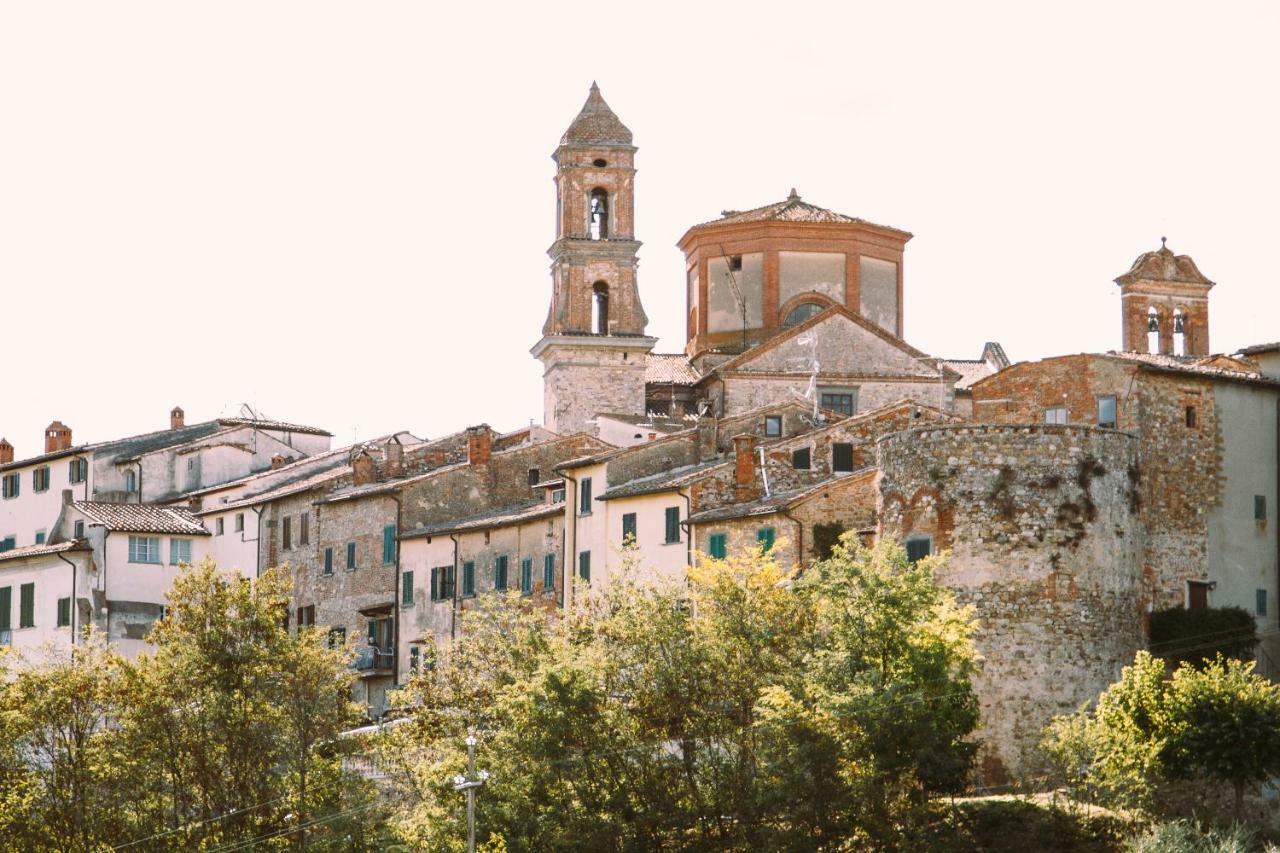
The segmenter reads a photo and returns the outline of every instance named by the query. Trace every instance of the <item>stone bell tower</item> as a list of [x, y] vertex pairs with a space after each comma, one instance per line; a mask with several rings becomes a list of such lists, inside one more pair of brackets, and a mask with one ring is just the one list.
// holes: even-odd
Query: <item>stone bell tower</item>
[[552, 431], [563, 434], [595, 430], [594, 417], [600, 413], [643, 415], [645, 408], [645, 363], [657, 339], [645, 336], [647, 320], [638, 294], [636, 254], [641, 244], [634, 239], [634, 154], [632, 135], [605, 102], [594, 82], [585, 105], [563, 136], [552, 157], [556, 164], [557, 217], [556, 240], [550, 248], [552, 285], [551, 304], [540, 341], [530, 351], [544, 364], [544, 424]]
[[1203, 275], [1189, 256], [1173, 254], [1162, 237], [1162, 248], [1139, 255], [1130, 270], [1114, 280], [1121, 287], [1123, 351], [1184, 356], [1209, 356], [1208, 295], [1214, 283]]

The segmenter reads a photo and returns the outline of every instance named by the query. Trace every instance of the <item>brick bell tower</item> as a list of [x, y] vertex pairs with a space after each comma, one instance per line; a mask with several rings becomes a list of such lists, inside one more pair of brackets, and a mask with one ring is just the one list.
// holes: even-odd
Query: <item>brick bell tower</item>
[[634, 154], [631, 133], [612, 111], [593, 82], [587, 101], [560, 141], [552, 157], [556, 164], [557, 217], [556, 239], [550, 248], [552, 287], [551, 302], [542, 337], [530, 352], [544, 364], [544, 423], [548, 429], [561, 434], [595, 430], [594, 417], [600, 413], [642, 415], [645, 411], [645, 364], [657, 339], [645, 336], [647, 320], [638, 294], [636, 253], [642, 244], [634, 239]]
[[1201, 357], [1209, 355], [1208, 294], [1215, 283], [1204, 276], [1189, 255], [1175, 255], [1165, 244], [1165, 238], [1161, 238], [1162, 245], [1159, 250], [1144, 253], [1135, 260], [1130, 270], [1114, 280], [1121, 290], [1123, 351]]

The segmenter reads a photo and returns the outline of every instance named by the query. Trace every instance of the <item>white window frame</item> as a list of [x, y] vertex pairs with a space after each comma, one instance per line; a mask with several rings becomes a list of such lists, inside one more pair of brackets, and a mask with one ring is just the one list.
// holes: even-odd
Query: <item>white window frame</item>
[[128, 540], [128, 562], [136, 564], [148, 564], [159, 565], [163, 563], [160, 551], [160, 537], [129, 535]]
[[[171, 537], [169, 542], [170, 550], [169, 565], [176, 565], [183, 561], [189, 565], [192, 563], [192, 548], [193, 540], [188, 538]], [[175, 546], [180, 544], [185, 545], [185, 556], [181, 557], [175, 556]]]

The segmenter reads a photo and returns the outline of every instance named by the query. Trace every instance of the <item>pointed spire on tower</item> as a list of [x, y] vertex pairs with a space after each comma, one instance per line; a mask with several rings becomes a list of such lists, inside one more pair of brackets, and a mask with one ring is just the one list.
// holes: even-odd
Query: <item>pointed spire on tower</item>
[[590, 88], [588, 97], [581, 110], [561, 139], [560, 145], [632, 145], [632, 132], [624, 125], [602, 97], [597, 83], [593, 81]]

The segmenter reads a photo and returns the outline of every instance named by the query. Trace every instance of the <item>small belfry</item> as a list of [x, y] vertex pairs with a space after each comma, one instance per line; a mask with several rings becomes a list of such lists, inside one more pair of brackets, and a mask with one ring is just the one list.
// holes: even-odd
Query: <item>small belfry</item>
[[606, 103], [594, 82], [583, 108], [562, 137], [552, 157], [556, 164], [556, 239], [550, 248], [552, 287], [550, 306], [541, 339], [530, 352], [544, 364], [544, 424], [552, 431], [563, 434], [592, 430], [597, 413], [639, 415], [645, 412], [645, 359], [657, 341], [645, 335], [647, 319], [640, 301], [637, 282], [637, 252], [641, 245], [634, 236], [634, 147], [631, 133]]
[[1202, 357], [1209, 355], [1208, 316], [1208, 293], [1215, 283], [1203, 275], [1189, 255], [1177, 255], [1166, 246], [1166, 239], [1161, 237], [1161, 249], [1144, 253], [1135, 260], [1129, 271], [1114, 280], [1121, 287], [1123, 350], [1129, 352]]

